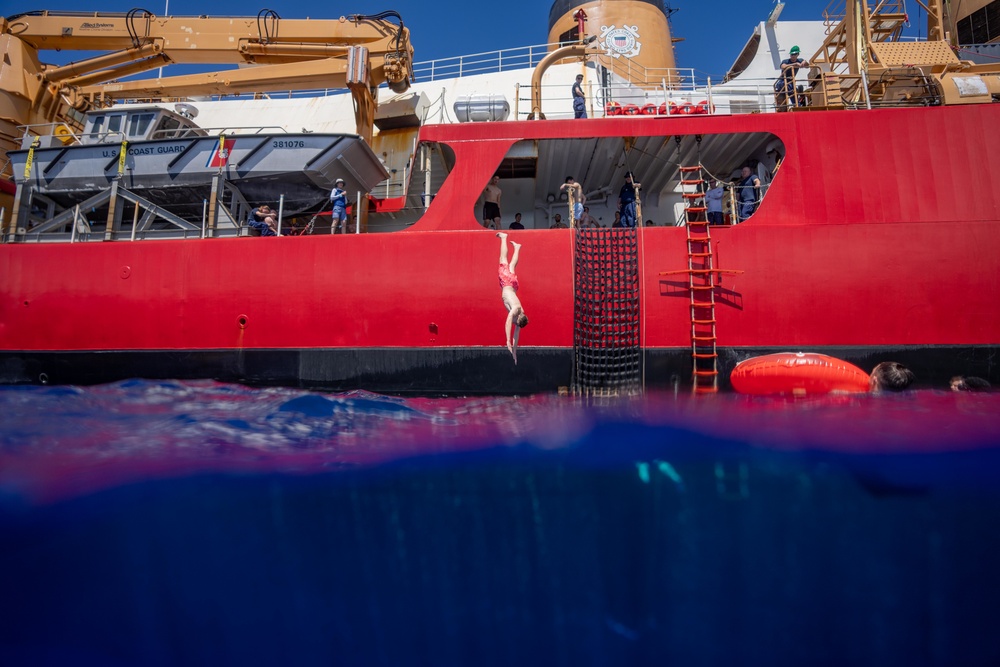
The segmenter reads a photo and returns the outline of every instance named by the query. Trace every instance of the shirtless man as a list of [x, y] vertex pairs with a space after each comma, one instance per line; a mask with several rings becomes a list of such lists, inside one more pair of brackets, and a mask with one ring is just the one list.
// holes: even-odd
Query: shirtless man
[[277, 213], [266, 204], [252, 210], [250, 218], [248, 222], [248, 226], [258, 230], [261, 236], [277, 236]]
[[568, 198], [570, 217], [570, 227], [576, 227], [578, 222], [583, 214], [583, 210], [586, 199], [581, 186], [572, 176], [567, 176], [564, 183], [560, 186], [560, 190], [566, 190], [568, 194]]
[[509, 311], [505, 323], [506, 344], [516, 364], [517, 360], [516, 351], [518, 344], [520, 329], [527, 325], [528, 319], [524, 313], [523, 308], [516, 294], [518, 287], [518, 280], [515, 272], [521, 245], [512, 241], [510, 245], [514, 248], [513, 257], [508, 264], [507, 243], [507, 233], [500, 232], [496, 234], [500, 239], [500, 250], [498, 276], [501, 289], [501, 296], [504, 306]]
[[499, 230], [501, 222], [500, 200], [502, 192], [498, 185], [500, 176], [494, 175], [484, 191], [483, 196], [484, 200], [483, 209], [483, 226], [490, 229]]
[[580, 228], [600, 228], [601, 226], [599, 222], [589, 213], [589, 207], [583, 206], [583, 213], [579, 220]]

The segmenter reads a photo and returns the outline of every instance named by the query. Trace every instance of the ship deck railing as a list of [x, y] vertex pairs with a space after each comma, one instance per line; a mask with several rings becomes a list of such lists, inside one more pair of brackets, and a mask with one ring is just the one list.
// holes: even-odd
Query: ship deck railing
[[[777, 110], [773, 78], [761, 79], [746, 79], [721, 85], [713, 85], [710, 78], [704, 86], [680, 86], [667, 84], [644, 86], [622, 83], [603, 87], [591, 86], [587, 99], [588, 118], [600, 118], [625, 115], [611, 112], [611, 104], [615, 103], [621, 108], [631, 105], [641, 108], [651, 105], [656, 108], [656, 113], [637, 113], [634, 117], [662, 116], [713, 115], [717, 114], [736, 115], [773, 112]], [[571, 93], [565, 84], [547, 84], [542, 86], [543, 112], [547, 119], [573, 118]], [[515, 94], [513, 119], [526, 120], [531, 112], [531, 90], [529, 85], [519, 85]], [[698, 111], [687, 110], [686, 106], [702, 108]]]
[[288, 130], [281, 126], [232, 126], [180, 128], [156, 130], [148, 136], [129, 137], [122, 131], [108, 131], [96, 133], [75, 132], [64, 123], [43, 123], [16, 126], [20, 133], [22, 150], [29, 148], [34, 137], [56, 137], [68, 144], [98, 145], [103, 144], [116, 144], [126, 140], [130, 142], [195, 138], [209, 136], [228, 136], [270, 134], [289, 134]]
[[534, 68], [552, 50], [559, 47], [559, 43], [533, 45], [501, 50], [484, 52], [413, 63], [414, 80], [418, 82], [429, 82], [442, 79], [494, 73], [518, 69]]

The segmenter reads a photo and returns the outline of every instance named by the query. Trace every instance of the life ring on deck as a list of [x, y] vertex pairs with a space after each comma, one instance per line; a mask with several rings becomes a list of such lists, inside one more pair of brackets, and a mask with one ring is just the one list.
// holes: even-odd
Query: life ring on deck
[[709, 114], [714, 113], [714, 106], [709, 104], [708, 100], [703, 100], [694, 106], [693, 114]]
[[869, 391], [869, 374], [850, 363], [823, 354], [786, 352], [754, 357], [740, 362], [731, 373], [730, 382], [734, 390], [740, 393], [756, 395], [800, 395], [837, 393], [861, 393]]
[[657, 106], [651, 103], [647, 103], [641, 108], [640, 113], [643, 115], [656, 115], [657, 111]]
[[669, 109], [667, 105], [667, 103], [661, 103], [659, 106], [658, 111], [658, 115], [668, 115], [669, 111]]
[[626, 104], [622, 109], [623, 115], [639, 115], [640, 109], [637, 105], [633, 104]]
[[605, 111], [606, 115], [611, 116], [616, 116], [622, 114], [622, 109], [621, 104], [615, 101], [611, 101], [606, 104]]

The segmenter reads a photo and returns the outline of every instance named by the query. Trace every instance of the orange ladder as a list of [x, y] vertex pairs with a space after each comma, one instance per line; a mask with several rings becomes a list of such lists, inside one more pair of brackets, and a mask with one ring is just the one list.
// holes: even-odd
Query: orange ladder
[[718, 391], [718, 365], [715, 302], [715, 275], [705, 196], [706, 180], [701, 164], [696, 166], [680, 167], [682, 194], [685, 204], [685, 226], [687, 231], [688, 277], [690, 307], [693, 368], [692, 372], [693, 392], [698, 393], [714, 393]]

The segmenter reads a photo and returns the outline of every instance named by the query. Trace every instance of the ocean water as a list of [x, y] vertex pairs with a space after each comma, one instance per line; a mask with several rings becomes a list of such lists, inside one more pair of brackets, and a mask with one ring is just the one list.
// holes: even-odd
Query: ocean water
[[360, 392], [329, 394], [200, 382], [132, 381], [93, 387], [3, 387], [0, 397], [0, 665], [804, 665], [1000, 665], [1000, 395], [923, 390], [887, 395], [795, 399], [657, 394], [626, 400], [590, 402], [552, 395], [515, 398], [401, 399]]

